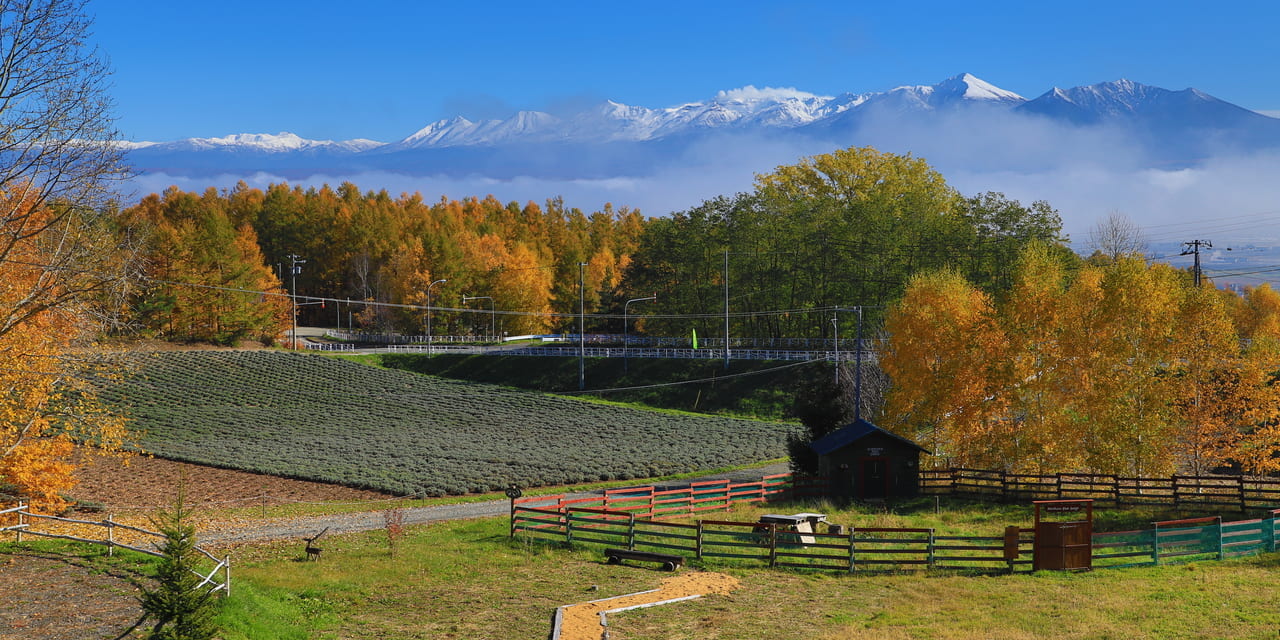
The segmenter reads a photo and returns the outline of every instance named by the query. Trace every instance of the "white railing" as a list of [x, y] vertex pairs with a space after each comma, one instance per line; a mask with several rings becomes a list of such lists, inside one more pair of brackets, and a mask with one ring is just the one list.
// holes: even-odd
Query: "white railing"
[[[163, 557], [159, 544], [153, 542], [150, 548], [135, 546], [123, 543], [115, 539], [115, 529], [121, 529], [160, 539], [167, 538], [164, 534], [116, 522], [108, 515], [106, 520], [99, 522], [66, 518], [42, 514], [31, 513], [28, 506], [19, 501], [18, 507], [0, 510], [0, 516], [7, 514], [16, 514], [17, 524], [0, 528], [0, 533], [11, 532], [16, 535], [16, 542], [21, 543], [24, 535], [28, 535], [102, 545], [108, 547], [108, 555], [114, 555], [114, 549], [118, 547], [156, 557]], [[196, 588], [212, 585], [211, 592], [221, 592], [226, 595], [230, 595], [231, 579], [231, 565], [229, 556], [219, 559], [196, 545], [195, 550], [216, 564], [207, 574], [192, 571], [203, 580]], [[76, 525], [105, 528], [105, 539], [88, 538], [62, 533], [53, 533], [33, 528], [31, 519], [52, 521]], [[217, 576], [222, 573], [222, 582], [218, 581]]]

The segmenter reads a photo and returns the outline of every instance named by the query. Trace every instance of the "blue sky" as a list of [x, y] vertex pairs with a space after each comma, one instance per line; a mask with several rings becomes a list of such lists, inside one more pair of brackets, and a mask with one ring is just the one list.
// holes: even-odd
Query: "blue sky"
[[902, 84], [931, 84], [964, 71], [1030, 98], [1051, 89], [1125, 78], [1176, 90], [1190, 86], [1254, 110], [1280, 110], [1280, 83], [1275, 81], [1280, 49], [1273, 27], [1280, 22], [1280, 3], [1137, 2], [819, 2], [510, 2], [452, 3], [369, 0], [363, 2], [90, 0], [88, 9], [95, 17], [95, 41], [112, 61], [119, 128], [126, 139], [159, 141], [244, 133], [292, 132], [306, 138], [397, 140], [438, 119], [460, 114], [473, 119], [506, 116], [518, 109], [558, 110], [605, 99], [655, 108], [706, 99], [718, 91], [748, 85], [790, 87], [821, 94], [886, 90]]

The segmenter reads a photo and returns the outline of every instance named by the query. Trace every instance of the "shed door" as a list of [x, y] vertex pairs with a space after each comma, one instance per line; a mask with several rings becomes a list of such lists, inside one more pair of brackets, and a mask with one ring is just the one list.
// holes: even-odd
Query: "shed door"
[[864, 499], [882, 499], [886, 497], [888, 492], [888, 459], [883, 457], [867, 457], [858, 460], [858, 497]]

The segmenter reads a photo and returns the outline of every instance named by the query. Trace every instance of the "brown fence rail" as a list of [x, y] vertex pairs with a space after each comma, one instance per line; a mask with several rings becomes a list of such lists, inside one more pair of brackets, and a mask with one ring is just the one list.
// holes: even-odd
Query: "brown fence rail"
[[638, 517], [635, 513], [585, 507], [569, 507], [562, 513], [516, 505], [513, 515], [512, 535], [539, 542], [556, 542], [572, 546], [583, 545], [677, 554], [718, 562], [741, 562], [779, 567], [850, 572], [897, 572], [932, 568], [990, 573], [1030, 571], [1033, 539], [1026, 529], [1011, 556], [1002, 536], [938, 536], [933, 529], [891, 528], [850, 529], [848, 533], [786, 531], [773, 523], [703, 520], [692, 523], [670, 523]]
[[997, 471], [956, 468], [946, 470], [922, 471], [920, 475], [921, 493], [928, 495], [950, 495], [969, 499], [1015, 502], [1034, 500], [1091, 499], [1100, 504], [1119, 507], [1148, 505], [1152, 506], [1197, 507], [1245, 511], [1270, 509], [1280, 505], [1280, 479], [1237, 476], [1199, 476], [1177, 475], [1165, 478], [1126, 477], [1104, 474], [1061, 473], [1057, 474], [1014, 474]]

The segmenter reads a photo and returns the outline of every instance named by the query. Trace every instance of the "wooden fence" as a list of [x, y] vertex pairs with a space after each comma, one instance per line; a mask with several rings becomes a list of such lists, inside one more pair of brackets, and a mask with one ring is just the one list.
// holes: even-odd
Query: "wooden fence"
[[1003, 536], [940, 536], [932, 529], [890, 528], [850, 528], [847, 533], [786, 531], [772, 523], [701, 520], [691, 523], [675, 523], [638, 517], [635, 513], [587, 507], [568, 507], [563, 510], [518, 506], [514, 507], [512, 535], [538, 541], [576, 545], [587, 544], [654, 552], [685, 554], [695, 558], [721, 561], [757, 563], [773, 567], [861, 572], [906, 571], [916, 569], [942, 569], [993, 572], [1029, 571], [1031, 567], [1031, 530], [1020, 530], [1014, 553], [1010, 554]]
[[[667, 523], [665, 519], [727, 509], [735, 502], [753, 502], [812, 494], [817, 486], [796, 481], [788, 474], [777, 474], [752, 482], [707, 481], [676, 489], [659, 489], [653, 486], [608, 490], [603, 495], [577, 499], [551, 496], [512, 500], [510, 534], [527, 540], [568, 545], [586, 544], [684, 555], [717, 561], [759, 563], [774, 567], [860, 572], [942, 569], [988, 572], [1031, 571], [1034, 530], [1010, 526], [999, 536], [947, 536], [925, 528], [847, 528], [847, 533], [785, 531], [770, 523], [706, 520]], [[1036, 499], [1119, 497], [1119, 504], [1250, 505], [1261, 495], [1271, 494], [1270, 480], [1179, 477], [1167, 479], [1134, 479], [1068, 474], [1030, 477], [971, 470], [952, 472], [924, 472], [933, 480], [947, 473], [947, 491], [975, 498], [1028, 499], [1024, 489], [1034, 480]], [[1276, 550], [1280, 531], [1280, 509], [1269, 509], [1263, 518], [1224, 523], [1220, 517], [1155, 522], [1150, 529], [1093, 533], [1092, 567], [1110, 568], [1224, 559]], [[1137, 496], [1151, 500], [1137, 500], [1127, 492], [1141, 489]], [[936, 484], [928, 492], [939, 493]]]
[[948, 495], [965, 498], [1009, 502], [1090, 498], [1099, 504], [1119, 507], [1151, 505], [1160, 506], [1231, 509], [1240, 511], [1267, 510], [1280, 505], [1280, 479], [1237, 476], [1196, 476], [1176, 475], [1165, 478], [1126, 477], [1117, 475], [1064, 473], [1052, 474], [1014, 474], [997, 471], [966, 469], [937, 470], [920, 472], [921, 492], [928, 495]]
[[659, 519], [715, 510], [727, 510], [732, 504], [740, 502], [758, 502], [787, 497], [812, 490], [810, 485], [794, 481], [790, 473], [763, 476], [759, 482], [736, 482], [721, 480], [695, 482], [686, 487], [663, 489], [653, 486], [636, 487], [604, 490], [603, 495], [572, 499], [559, 495], [520, 498], [513, 501], [513, 506], [536, 510], [552, 509], [561, 512], [569, 508], [593, 508], [642, 515], [651, 519]]
[[733, 503], [766, 501], [811, 493], [815, 487], [794, 481], [789, 473], [765, 476], [758, 482], [705, 481], [665, 491], [651, 486], [609, 490], [602, 495], [570, 500], [561, 495], [512, 500], [511, 535], [537, 541], [567, 544], [593, 544], [634, 550], [689, 554], [693, 557], [762, 563], [769, 566], [846, 571], [897, 571], [926, 568], [990, 571], [1030, 570], [1031, 530], [1022, 531], [1017, 545], [1020, 551], [1011, 558], [1007, 556], [1004, 536], [938, 536], [933, 529], [857, 528], [845, 533], [785, 531], [772, 524], [700, 519], [694, 523], [667, 522], [663, 520], [730, 508]]
[[1277, 550], [1277, 534], [1280, 529], [1280, 509], [1271, 510], [1267, 518], [1225, 522], [1220, 517], [1198, 518], [1157, 522], [1149, 529], [1130, 531], [1095, 533], [1093, 537], [1093, 561], [1096, 568], [1146, 566], [1198, 560], [1220, 560]]
[[[25, 535], [67, 540], [106, 546], [109, 555], [113, 555], [116, 547], [156, 557], [163, 557], [158, 544], [148, 548], [126, 544], [116, 540], [115, 531], [121, 529], [163, 540], [165, 534], [115, 522], [109, 514], [107, 519], [99, 522], [66, 518], [30, 512], [28, 506], [20, 502], [18, 506], [0, 511], [0, 516], [11, 514], [16, 518], [16, 524], [0, 527], [0, 533], [13, 532], [17, 542], [21, 543]], [[229, 595], [231, 586], [231, 565], [229, 556], [219, 559], [197, 545], [195, 550], [216, 564], [207, 574], [196, 573], [203, 581], [195, 588], [201, 588], [211, 584], [210, 591]], [[62, 533], [54, 533], [31, 527], [35, 521], [44, 521], [91, 527], [105, 528], [105, 539], [88, 538]], [[219, 573], [223, 577], [219, 583]]]

